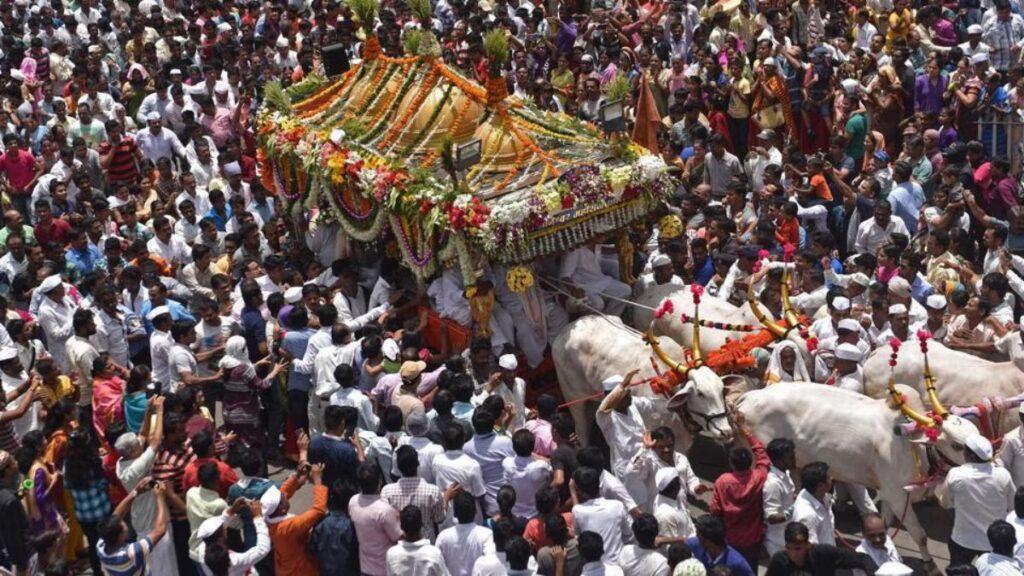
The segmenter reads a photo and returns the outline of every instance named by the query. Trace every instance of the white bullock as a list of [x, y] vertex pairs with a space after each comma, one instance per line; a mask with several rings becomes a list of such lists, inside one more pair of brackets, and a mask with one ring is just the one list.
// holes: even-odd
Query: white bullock
[[[732, 440], [732, 430], [726, 416], [723, 385], [720, 377], [707, 367], [690, 368], [676, 363], [684, 358], [683, 348], [667, 339], [652, 348], [641, 334], [625, 325], [616, 317], [588, 315], [569, 323], [558, 335], [552, 345], [552, 355], [563, 396], [567, 402], [603, 392], [602, 383], [606, 378], [639, 369], [637, 380], [644, 380], [657, 375], [652, 360], [652, 351], [657, 353], [673, 367], [660, 366], [662, 373], [675, 368], [684, 382], [672, 399], [673, 408], [680, 406], [681, 414], [696, 423], [706, 435], [724, 442]], [[592, 400], [573, 404], [570, 409], [575, 421], [577, 434], [582, 445], [587, 445], [592, 422], [601, 397]], [[685, 451], [693, 441], [679, 419], [670, 414], [666, 402], [666, 409], [656, 414], [645, 414], [649, 425], [671, 424], [676, 431], [677, 444]], [[648, 383], [633, 387], [633, 393], [645, 396], [655, 396]]]
[[[964, 407], [973, 406], [988, 398], [1012, 398], [1024, 393], [1024, 373], [1019, 366], [1024, 365], [1021, 342], [1018, 333], [1013, 333], [1004, 338], [1013, 361], [1007, 362], [993, 362], [965, 353], [948, 348], [935, 341], [928, 341], [928, 362], [939, 401], [944, 405]], [[896, 381], [910, 384], [924, 397], [928, 396], [924, 375], [924, 356], [917, 341], [907, 341], [900, 349], [895, 375]], [[874, 398], [881, 398], [887, 395], [887, 383], [889, 376], [889, 347], [882, 347], [871, 353], [863, 368], [865, 394]], [[1021, 424], [1016, 410], [1005, 410], [995, 420], [997, 429], [992, 432], [1001, 437]]]
[[[935, 422], [912, 408], [915, 399], [894, 409], [888, 399], [875, 399], [834, 387], [808, 383], [790, 382], [744, 393], [737, 406], [756, 437], [765, 444], [776, 438], [789, 438], [795, 443], [798, 467], [814, 461], [827, 462], [833, 479], [876, 489], [891, 514], [901, 517], [908, 532], [917, 544], [923, 560], [931, 564], [932, 559], [927, 547], [927, 537], [909, 502], [923, 497], [924, 489], [907, 492], [904, 487], [918, 479], [921, 473], [917, 462], [928, 462], [919, 445], [924, 439], [894, 433], [894, 428], [906, 430], [901, 413], [925, 426], [936, 426]], [[979, 431], [970, 421], [949, 414], [943, 419], [935, 447], [943, 457], [957, 463], [963, 462], [962, 450], [965, 440]], [[917, 396], [911, 387], [897, 386], [895, 390], [910, 400]]]

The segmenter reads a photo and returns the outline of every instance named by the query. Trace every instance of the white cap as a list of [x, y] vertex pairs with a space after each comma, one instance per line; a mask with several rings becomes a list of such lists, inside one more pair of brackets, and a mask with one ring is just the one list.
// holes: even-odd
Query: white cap
[[913, 569], [899, 562], [893, 561], [886, 561], [875, 571], [876, 576], [911, 576], [913, 573]]
[[841, 85], [846, 93], [851, 94], [855, 94], [858, 86], [859, 86], [859, 82], [854, 79], [848, 78], [841, 81]]
[[197, 538], [200, 540], [204, 540], [216, 534], [224, 524], [224, 518], [221, 514], [207, 519], [201, 523], [197, 531]]
[[701, 561], [695, 558], [690, 558], [678, 564], [673, 571], [672, 576], [707, 576], [707, 569]]
[[655, 482], [657, 489], [659, 492], [663, 490], [675, 479], [679, 478], [678, 470], [673, 466], [669, 467], [663, 467], [656, 472], [655, 478]]
[[383, 342], [382, 349], [383, 354], [389, 361], [397, 361], [400, 351], [398, 343], [393, 339], [389, 338]]
[[941, 294], [932, 294], [926, 299], [926, 303], [927, 307], [935, 310], [939, 310], [944, 309], [947, 305], [947, 301], [945, 297]]
[[88, 46], [88, 53], [91, 54], [100, 53], [102, 52], [102, 48], [98, 45], [93, 44]]
[[277, 508], [280, 503], [282, 496], [279, 490], [276, 486], [272, 486], [261, 496], [260, 500], [263, 516], [265, 518], [269, 517]]
[[162, 315], [170, 313], [170, 308], [165, 305], [154, 308], [147, 314], [146, 318], [152, 322], [158, 317]]
[[772, 57], [768, 57], [763, 60], [762, 65], [765, 66], [776, 66], [776, 62], [774, 58]]
[[902, 298], [906, 298], [910, 296], [910, 284], [907, 280], [900, 276], [894, 276], [888, 283], [888, 290], [896, 296]]
[[972, 34], [983, 34], [983, 27], [977, 24], [973, 24], [967, 27], [967, 34], [971, 35]]
[[182, 71], [177, 68], [175, 68], [170, 70], [169, 75], [173, 76], [175, 75], [179, 75], [179, 76], [183, 75]]
[[277, 47], [280, 48], [287, 48], [289, 45], [288, 39], [283, 36], [279, 36], [279, 37], [276, 42]]
[[845, 297], [839, 296], [834, 298], [832, 302], [832, 308], [837, 311], [844, 312], [850, 309], [851, 305], [850, 300]]
[[229, 23], [225, 22], [220, 23], [217, 28], [218, 32], [227, 32], [232, 30], [232, 26]]
[[621, 375], [616, 374], [605, 379], [602, 383], [603, 388], [605, 392], [610, 392], [625, 380]]
[[907, 315], [908, 311], [906, 306], [902, 304], [894, 304], [889, 307], [888, 311], [890, 315]]
[[18, 351], [16, 347], [11, 346], [0, 349], [0, 362], [6, 361], [14, 358], [18, 356]]
[[506, 370], [513, 371], [517, 370], [518, 366], [518, 362], [516, 356], [513, 354], [505, 354], [499, 357], [498, 362], [499, 367]]
[[861, 272], [857, 272], [850, 276], [850, 280], [854, 283], [859, 285], [863, 287], [867, 287], [871, 284], [871, 279], [865, 274]]
[[229, 177], [236, 176], [241, 174], [241, 169], [239, 164], [235, 161], [223, 165], [223, 170], [224, 174]]
[[161, 120], [159, 112], [154, 111], [150, 111], [146, 116], [147, 122], [158, 122]]
[[221, 94], [227, 94], [229, 91], [229, 84], [222, 82], [216, 82], [214, 89], [216, 93]]
[[977, 64], [990, 61], [989, 60], [988, 54], [984, 52], [980, 52], [973, 55], [970, 60], [972, 64]]
[[858, 362], [864, 357], [859, 347], [853, 344], [847, 343], [838, 345], [835, 351], [835, 356], [837, 359]]
[[62, 280], [60, 274], [56, 274], [49, 276], [42, 281], [39, 287], [39, 291], [44, 294], [49, 292], [62, 285]]
[[287, 289], [284, 293], [284, 298], [286, 303], [290, 304], [294, 304], [300, 302], [302, 298], [302, 287], [295, 286]]
[[993, 449], [990, 441], [983, 436], [979, 435], [972, 435], [966, 439], [965, 443], [966, 447], [978, 457], [985, 461], [991, 460], [993, 455]]
[[837, 326], [837, 330], [846, 330], [859, 333], [861, 327], [858, 321], [852, 318], [846, 318], [841, 320], [840, 320]]
[[652, 267], [658, 267], [672, 264], [671, 263], [671, 259], [666, 255], [660, 253], [652, 259]]

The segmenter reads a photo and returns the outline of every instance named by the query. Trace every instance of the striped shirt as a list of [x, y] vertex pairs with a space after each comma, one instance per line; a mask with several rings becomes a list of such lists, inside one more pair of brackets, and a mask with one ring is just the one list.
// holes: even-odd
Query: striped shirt
[[[114, 149], [110, 165], [107, 171], [107, 176], [109, 184], [136, 180], [139, 175], [136, 160], [136, 156], [139, 149], [134, 140], [129, 136], [123, 136]], [[104, 155], [110, 153], [113, 144], [105, 141], [99, 146], [99, 154]]]
[[106, 541], [100, 540], [97, 546], [97, 555], [106, 576], [144, 576], [148, 574], [148, 557], [154, 545], [150, 538], [146, 537], [138, 541], [133, 542], [113, 552], [106, 552]]
[[[168, 482], [178, 494], [185, 494], [183, 482], [184, 474], [187, 465], [196, 459], [191, 450], [187, 448], [183, 451], [163, 449], [157, 456], [153, 466], [151, 476], [153, 480]], [[172, 520], [182, 520], [188, 517], [183, 512], [171, 512]]]

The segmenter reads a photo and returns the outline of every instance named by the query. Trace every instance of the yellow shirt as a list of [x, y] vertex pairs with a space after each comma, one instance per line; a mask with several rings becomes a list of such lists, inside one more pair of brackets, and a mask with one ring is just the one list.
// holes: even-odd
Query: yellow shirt
[[46, 384], [41, 385], [37, 390], [38, 395], [46, 409], [50, 409], [55, 404], [62, 399], [73, 396], [75, 389], [69, 377], [64, 375], [59, 375], [56, 386], [57, 387], [53, 388]]
[[901, 13], [894, 10], [889, 16], [888, 20], [889, 26], [886, 35], [886, 50], [890, 51], [896, 40], [905, 40], [913, 23], [913, 15], [907, 8]]
[[739, 96], [749, 97], [751, 90], [751, 82], [745, 77], [738, 80], [733, 80], [733, 90], [730, 96], [728, 104], [727, 113], [731, 118], [739, 119], [748, 118], [750, 115], [750, 105]]

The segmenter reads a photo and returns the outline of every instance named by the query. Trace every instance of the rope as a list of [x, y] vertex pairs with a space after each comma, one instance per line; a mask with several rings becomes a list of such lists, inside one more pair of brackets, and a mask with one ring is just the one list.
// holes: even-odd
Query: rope
[[573, 295], [563, 290], [553, 281], [543, 276], [538, 276], [539, 280], [544, 283], [553, 290], [577, 302], [577, 304], [598, 316], [604, 320], [609, 324], [617, 328], [638, 336], [643, 336], [643, 332], [635, 329], [623, 323], [619, 324], [613, 322], [609, 319], [609, 315], [593, 307], [587, 303], [585, 299], [580, 299]]
[[[638, 308], [653, 312], [657, 312], [657, 308], [645, 305], [629, 300], [621, 298], [602, 292], [595, 293], [603, 298], [605, 298], [619, 302]], [[549, 285], [560, 284], [564, 284], [564, 282], [559, 279], [554, 279], [543, 276], [540, 276], [540, 279], [546, 281]]]
[[[657, 361], [653, 358], [650, 358], [651, 364], [657, 375], [638, 381], [629, 384], [630, 388], [646, 384], [650, 384], [652, 388], [655, 392], [659, 392], [667, 396], [667, 392], [670, 386], [674, 386], [672, 379], [673, 372], [669, 371], [668, 375], [662, 375], [658, 369]], [[560, 404], [557, 409], [567, 408], [573, 405], [601, 398], [607, 394], [603, 391], [595, 393]]]

